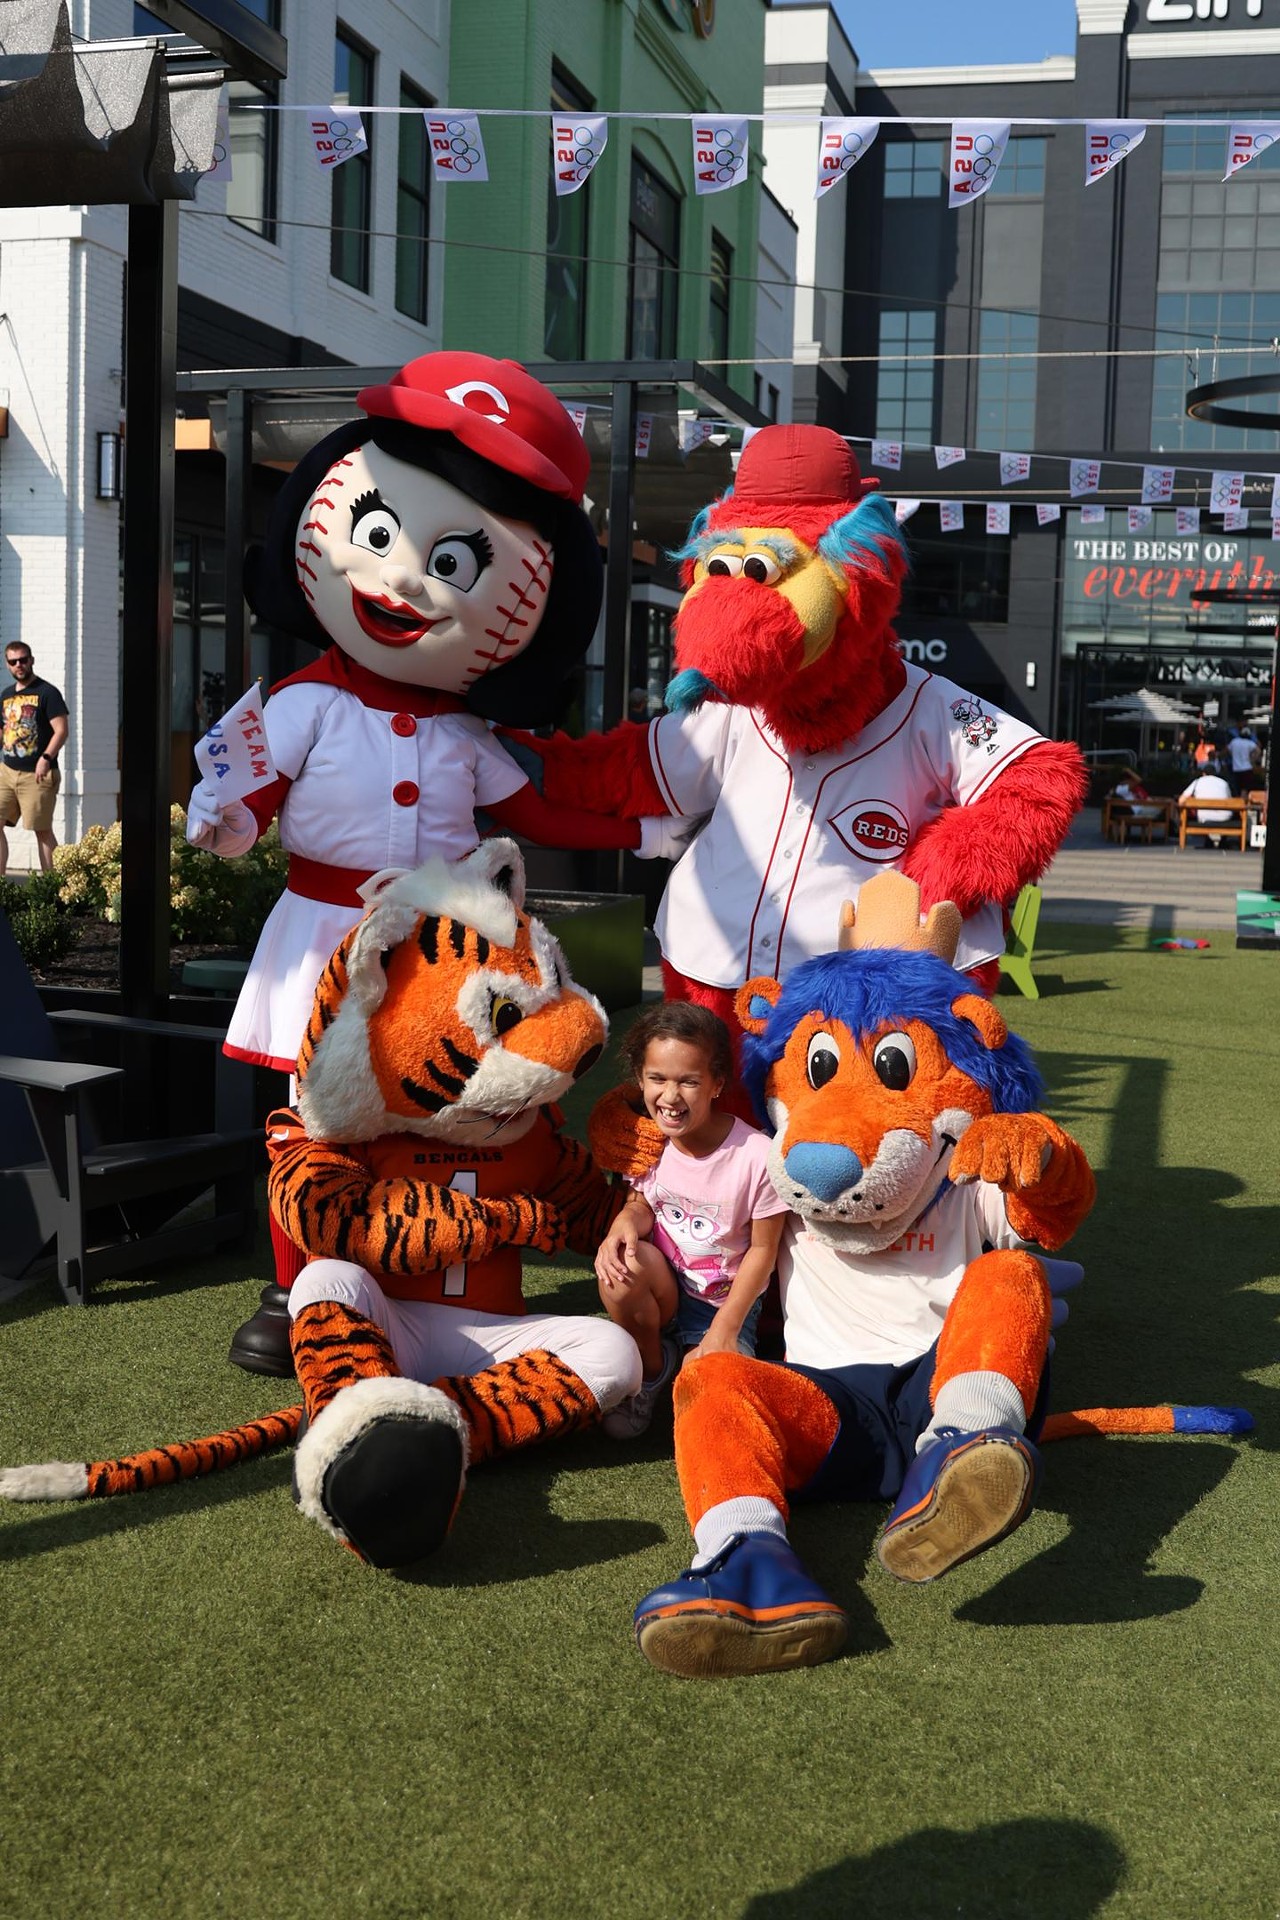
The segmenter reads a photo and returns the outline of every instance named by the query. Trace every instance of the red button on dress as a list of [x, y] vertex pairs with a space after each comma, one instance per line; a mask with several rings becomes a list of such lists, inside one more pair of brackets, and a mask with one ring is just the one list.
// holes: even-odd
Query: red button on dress
[[403, 712], [397, 712], [391, 720], [391, 727], [393, 732], [402, 737], [412, 737], [416, 732], [416, 721], [413, 715]]
[[392, 788], [392, 797], [395, 803], [403, 807], [411, 807], [417, 803], [419, 796], [419, 786], [414, 781], [400, 781]]

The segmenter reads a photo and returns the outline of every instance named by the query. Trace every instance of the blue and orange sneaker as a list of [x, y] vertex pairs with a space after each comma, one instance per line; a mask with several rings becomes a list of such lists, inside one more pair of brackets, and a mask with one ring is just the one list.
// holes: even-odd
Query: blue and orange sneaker
[[635, 1609], [634, 1622], [639, 1649], [654, 1666], [682, 1677], [729, 1677], [819, 1664], [837, 1655], [846, 1640], [848, 1617], [809, 1577], [787, 1540], [772, 1533], [737, 1533], [713, 1560], [699, 1570], [687, 1569], [675, 1581], [648, 1594]]
[[898, 1579], [919, 1584], [931, 1581], [1004, 1537], [1023, 1521], [1032, 1508], [1040, 1471], [1040, 1456], [1024, 1435], [1012, 1429], [995, 1428], [967, 1433], [946, 1429], [912, 1461], [876, 1549], [882, 1565]]

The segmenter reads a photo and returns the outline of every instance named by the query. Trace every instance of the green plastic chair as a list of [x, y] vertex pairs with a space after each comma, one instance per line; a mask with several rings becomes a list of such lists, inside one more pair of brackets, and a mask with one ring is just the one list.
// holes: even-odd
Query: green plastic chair
[[1039, 990], [1031, 969], [1042, 897], [1041, 888], [1030, 883], [1021, 890], [1013, 909], [1005, 952], [1001, 959], [1001, 969], [1026, 998], [1039, 998]]

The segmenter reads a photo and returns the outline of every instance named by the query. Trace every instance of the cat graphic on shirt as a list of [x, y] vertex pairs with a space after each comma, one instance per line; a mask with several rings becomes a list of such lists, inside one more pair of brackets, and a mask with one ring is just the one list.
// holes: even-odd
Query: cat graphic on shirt
[[652, 1201], [655, 1218], [652, 1239], [689, 1291], [717, 1302], [727, 1296], [732, 1283], [731, 1253], [722, 1240], [720, 1223], [721, 1207], [719, 1202], [697, 1202], [659, 1186], [655, 1190]]

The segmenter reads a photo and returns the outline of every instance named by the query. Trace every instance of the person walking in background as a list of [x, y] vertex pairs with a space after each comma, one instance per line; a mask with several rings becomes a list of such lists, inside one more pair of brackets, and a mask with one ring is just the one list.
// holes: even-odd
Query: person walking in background
[[1251, 728], [1245, 726], [1231, 736], [1228, 746], [1231, 782], [1237, 797], [1244, 798], [1259, 782], [1260, 751], [1256, 737]]
[[20, 823], [35, 835], [40, 869], [45, 872], [51, 869], [56, 840], [53, 829], [54, 810], [61, 781], [58, 759], [69, 734], [68, 708], [60, 690], [34, 673], [34, 657], [26, 643], [13, 641], [5, 647], [5, 662], [13, 679], [0, 693], [0, 875], [6, 871], [8, 856], [7, 829]]

